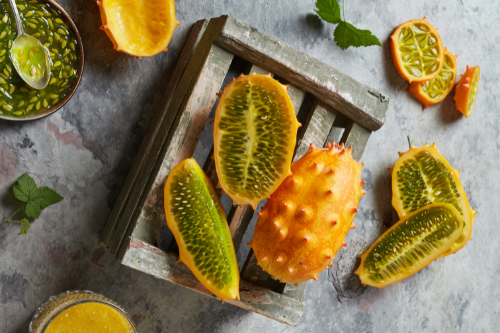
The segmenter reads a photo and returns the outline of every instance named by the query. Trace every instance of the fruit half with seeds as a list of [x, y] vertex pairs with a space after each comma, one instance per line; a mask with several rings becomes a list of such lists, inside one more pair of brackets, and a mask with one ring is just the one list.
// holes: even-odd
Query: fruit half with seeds
[[98, 0], [97, 3], [99, 7], [101, 16], [102, 24], [100, 28], [104, 30], [113, 43], [113, 49], [126, 53], [132, 56], [143, 57], [147, 57], [155, 55], [163, 51], [167, 51], [167, 47], [179, 22], [176, 20], [174, 0], [154, 0], [146, 1], [114, 0]]
[[445, 255], [457, 252], [467, 243], [471, 236], [473, 217], [476, 213], [470, 207], [466, 194], [458, 177], [459, 171], [452, 168], [443, 156], [439, 153], [434, 144], [432, 146], [426, 145], [418, 148], [411, 146], [409, 151], [401, 154], [392, 171], [392, 189], [393, 193], [392, 204], [401, 219], [420, 208], [433, 203], [448, 203], [454, 206], [463, 218], [463, 231]]
[[179, 248], [179, 260], [188, 266], [201, 283], [210, 291], [222, 299], [239, 299], [239, 272], [234, 248], [223, 208], [209, 179], [194, 159], [190, 158], [183, 161], [173, 168], [168, 177], [165, 187], [164, 200], [167, 223], [175, 238]]
[[439, 35], [437, 31], [425, 18], [413, 20], [404, 23], [397, 27], [391, 36], [391, 48], [393, 61], [401, 77], [410, 82], [418, 82], [423, 83], [436, 77], [439, 73], [443, 65], [444, 55], [445, 50], [443, 46]]
[[290, 167], [296, 142], [297, 129], [300, 125], [296, 118], [293, 105], [284, 86], [270, 76], [260, 75], [242, 75], [227, 86], [221, 94], [214, 121], [214, 153], [216, 169], [222, 189], [232, 198], [234, 204], [245, 205], [249, 204], [255, 209], [258, 203], [272, 194], [290, 173]]
[[456, 108], [463, 114], [467, 117], [469, 117], [472, 111], [476, 97], [480, 74], [480, 70], [479, 66], [471, 67], [467, 66], [467, 69], [465, 73], [461, 75], [461, 78], [457, 84], [455, 96]]
[[462, 217], [451, 204], [443, 203], [435, 203], [422, 208], [405, 217], [384, 233], [361, 257], [361, 263], [356, 272], [363, 284], [381, 288], [399, 281], [412, 275], [424, 268], [450, 247], [453, 242], [460, 234], [463, 228]]
[[423, 85], [416, 82], [410, 84], [408, 91], [422, 103], [427, 109], [429, 105], [437, 104], [445, 99], [447, 95], [451, 92], [454, 86], [457, 74], [457, 68], [456, 57], [448, 51], [445, 50], [443, 66], [438, 75], [433, 79], [425, 81]]

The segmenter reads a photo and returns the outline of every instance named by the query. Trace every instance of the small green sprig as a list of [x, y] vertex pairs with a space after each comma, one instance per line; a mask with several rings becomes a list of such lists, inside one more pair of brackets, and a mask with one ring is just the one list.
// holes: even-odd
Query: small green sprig
[[13, 214], [4, 221], [0, 223], [0, 226], [7, 223], [16, 223], [22, 225], [18, 235], [22, 235], [27, 233], [30, 227], [28, 219], [24, 218], [20, 220], [13, 221], [11, 219], [23, 209], [26, 216], [35, 219], [39, 218], [42, 209], [59, 202], [65, 199], [55, 191], [47, 187], [42, 187], [38, 188], [34, 180], [26, 173], [19, 178], [17, 185], [13, 187], [14, 196], [20, 201], [26, 204], [17, 209]]
[[337, 0], [317, 0], [316, 5], [317, 9], [314, 11], [325, 21], [334, 24], [338, 24], [334, 32], [334, 40], [337, 45], [344, 49], [346, 49], [351, 46], [355, 47], [376, 45], [381, 46], [380, 40], [368, 30], [364, 30], [358, 29], [346, 21], [345, 10], [345, 0], [343, 0], [343, 18], [341, 17], [339, 4], [338, 4]]

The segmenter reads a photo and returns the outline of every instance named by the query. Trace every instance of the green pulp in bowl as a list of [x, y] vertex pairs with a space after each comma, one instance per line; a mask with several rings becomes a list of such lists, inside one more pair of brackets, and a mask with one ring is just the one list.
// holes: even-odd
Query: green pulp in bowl
[[79, 56], [77, 52], [77, 41], [66, 20], [60, 12], [45, 2], [34, 0], [24, 1], [20, 0], [16, 1], [21, 20], [26, 33], [38, 39], [49, 50], [51, 59], [51, 75], [49, 83], [46, 88], [39, 90], [33, 89], [27, 85], [17, 73], [9, 56], [9, 51], [17, 35], [17, 30], [12, 12], [6, 0], [0, 0], [0, 115], [21, 118], [48, 110], [55, 105], [69, 93], [73, 82], [77, 79], [77, 72], [79, 61]]
[[11, 59], [15, 67], [19, 70], [26, 81], [32, 82], [36, 82], [42, 79], [44, 75], [46, 63], [44, 47], [39, 45], [36, 39], [29, 36], [24, 36], [15, 40], [11, 50]]

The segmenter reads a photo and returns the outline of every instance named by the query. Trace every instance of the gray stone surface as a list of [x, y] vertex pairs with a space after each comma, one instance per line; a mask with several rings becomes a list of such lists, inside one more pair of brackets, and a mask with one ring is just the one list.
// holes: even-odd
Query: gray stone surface
[[[111, 42], [99, 28], [100, 20], [97, 6], [89, 0], [61, 0], [81, 31], [86, 53], [86, 66], [80, 89], [62, 110], [43, 120], [27, 123], [0, 122], [0, 217], [3, 221], [17, 205], [10, 192], [18, 177], [27, 171], [40, 184], [54, 187], [66, 198], [63, 202], [45, 210], [26, 236], [17, 236], [18, 226], [7, 225], [0, 228], [0, 332], [25, 332], [35, 308], [50, 296], [69, 289], [87, 289], [104, 294], [123, 305], [138, 324], [140, 332], [495, 332], [500, 325], [500, 271], [499, 218], [500, 140], [499, 89], [500, 2], [481, 0], [403, 1], [347, 0], [347, 19], [356, 26], [370, 30], [381, 39], [383, 46], [343, 51], [332, 42], [333, 27], [320, 21], [313, 13], [314, 0], [176, 0], [179, 25], [167, 53], [148, 59], [135, 59], [111, 50]], [[389, 95], [392, 100], [384, 127], [372, 135], [363, 156], [367, 195], [362, 198], [355, 222], [357, 228], [349, 233], [347, 243], [360, 236], [370, 244], [378, 237], [384, 225], [392, 224], [390, 177], [386, 168], [398, 159], [397, 151], [407, 151], [407, 134], [418, 145], [434, 141], [452, 166], [461, 169], [460, 177], [468, 195], [472, 208], [479, 211], [470, 242], [458, 253], [450, 257], [439, 259], [417, 274], [401, 282], [380, 290], [368, 287], [360, 297], [340, 302], [326, 271], [320, 275], [320, 282], [310, 283], [305, 295], [306, 310], [298, 326], [294, 328], [215, 300], [122, 266], [100, 246], [98, 239], [123, 183], [151, 117], [167, 83], [190, 27], [197, 20], [228, 13], [237, 17]], [[467, 120], [455, 110], [450, 96], [442, 103], [425, 110], [406, 90], [408, 85], [397, 73], [391, 59], [388, 38], [397, 24], [425, 16], [438, 28], [445, 46], [458, 57], [459, 73], [468, 65], [480, 65], [482, 70], [478, 96], [472, 116]]]

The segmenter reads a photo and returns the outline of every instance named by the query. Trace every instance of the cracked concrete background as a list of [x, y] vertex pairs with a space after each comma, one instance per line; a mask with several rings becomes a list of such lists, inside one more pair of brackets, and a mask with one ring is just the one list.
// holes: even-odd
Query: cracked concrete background
[[[342, 50], [332, 42], [333, 26], [320, 21], [313, 11], [315, 0], [176, 0], [178, 26], [168, 52], [152, 58], [139, 60], [111, 50], [112, 45], [105, 33], [99, 30], [100, 20], [97, 6], [89, 0], [60, 0], [61, 5], [70, 13], [81, 32], [86, 52], [85, 72], [77, 93], [63, 109], [48, 118], [28, 123], [0, 122], [0, 220], [5, 219], [18, 205], [12, 194], [12, 185], [26, 171], [40, 184], [54, 188], [65, 197], [65, 201], [46, 209], [25, 236], [17, 236], [18, 226], [8, 225], [0, 228], [0, 332], [27, 332], [27, 326], [35, 309], [50, 296], [71, 289], [86, 289], [101, 293], [119, 302], [133, 317], [141, 332], [495, 332], [500, 325], [500, 289], [497, 278], [500, 274], [499, 182], [500, 144], [499, 85], [500, 2], [481, 0], [404, 1], [394, 0], [346, 0], [346, 19], [359, 28], [369, 29], [381, 40], [383, 47]], [[305, 295], [305, 314], [296, 328], [218, 301], [122, 266], [99, 243], [99, 236], [115, 202], [157, 104], [165, 88], [191, 26], [196, 20], [231, 14], [389, 95], [391, 100], [386, 122], [382, 129], [372, 135], [362, 159], [365, 163], [363, 174], [368, 194], [362, 198], [355, 222], [357, 228], [349, 233], [347, 243], [361, 237], [370, 245], [392, 221], [390, 176], [386, 168], [394, 165], [400, 151], [407, 151], [407, 134], [418, 145], [435, 142], [452, 166], [461, 170], [460, 177], [473, 209], [479, 211], [470, 242], [456, 255], [439, 259], [412, 277], [381, 290], [367, 287], [359, 297], [340, 301], [326, 271], [320, 275], [320, 282], [311, 282]], [[388, 37], [399, 23], [425, 16], [439, 31], [445, 47], [458, 57], [459, 73], [464, 73], [466, 65], [481, 65], [481, 80], [473, 114], [468, 120], [454, 109], [452, 97], [426, 110], [406, 91], [408, 85], [397, 73], [391, 59]]]

